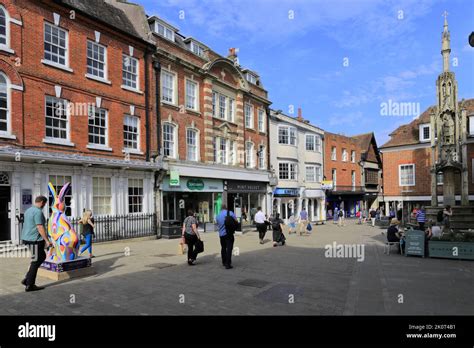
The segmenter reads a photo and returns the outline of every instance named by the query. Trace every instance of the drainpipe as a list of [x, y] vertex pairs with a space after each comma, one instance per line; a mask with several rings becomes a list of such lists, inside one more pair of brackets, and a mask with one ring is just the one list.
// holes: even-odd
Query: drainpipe
[[148, 65], [149, 49], [147, 48], [144, 56], [145, 66], [145, 104], [146, 126], [146, 161], [149, 162], [150, 160], [150, 130], [149, 132], [150, 126], [150, 109], [149, 86], [149, 79], [150, 77]]
[[[160, 154], [161, 148], [161, 125], [160, 102], [160, 87], [161, 65], [158, 61], [153, 61], [153, 66], [155, 77], [155, 99], [156, 123], [157, 153], [156, 158], [161, 158]], [[155, 171], [155, 183], [154, 187], [155, 195], [155, 207], [159, 207], [156, 212], [157, 237], [161, 239], [161, 215], [162, 211], [161, 200], [161, 196], [159, 193], [159, 189], [160, 183], [164, 176], [162, 168], [159, 170]]]

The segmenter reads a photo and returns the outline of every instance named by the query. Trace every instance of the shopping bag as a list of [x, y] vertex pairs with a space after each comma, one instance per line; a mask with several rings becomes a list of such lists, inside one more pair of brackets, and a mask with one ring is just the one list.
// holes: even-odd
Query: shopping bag
[[182, 255], [186, 252], [184, 250], [185, 245], [180, 243], [178, 245], [178, 255]]
[[310, 232], [312, 231], [312, 227], [311, 223], [308, 223], [306, 229], [309, 233]]
[[204, 250], [204, 242], [201, 240], [197, 240], [197, 241], [195, 245], [195, 249], [196, 253], [202, 253]]

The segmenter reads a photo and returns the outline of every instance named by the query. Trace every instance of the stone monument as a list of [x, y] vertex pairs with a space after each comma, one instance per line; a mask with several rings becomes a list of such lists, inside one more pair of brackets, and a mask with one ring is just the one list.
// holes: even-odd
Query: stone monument
[[[468, 164], [466, 138], [467, 134], [467, 128], [466, 111], [463, 106], [463, 102], [458, 103], [458, 87], [455, 75], [449, 68], [450, 52], [450, 33], [448, 27], [447, 14], [445, 10], [444, 14], [444, 26], [442, 34], [442, 47], [441, 52], [443, 59], [443, 71], [438, 77], [436, 82], [437, 90], [437, 105], [431, 113], [431, 170], [431, 206], [427, 212], [428, 218], [436, 220], [435, 216], [439, 210], [437, 186], [438, 186], [437, 175], [443, 174], [443, 206], [450, 205], [457, 211], [453, 212], [453, 219], [461, 218], [469, 210], [468, 185]], [[456, 187], [461, 189], [461, 205], [456, 208]], [[462, 223], [459, 228], [469, 227]], [[463, 210], [462, 206], [468, 208]]]

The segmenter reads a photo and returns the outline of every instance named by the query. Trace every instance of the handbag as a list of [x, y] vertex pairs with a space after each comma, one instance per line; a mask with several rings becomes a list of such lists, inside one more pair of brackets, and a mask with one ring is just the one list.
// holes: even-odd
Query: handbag
[[198, 253], [202, 253], [204, 250], [204, 242], [202, 240], [198, 239], [195, 244], [195, 252]]
[[312, 228], [311, 223], [308, 223], [306, 228], [308, 232], [312, 231]]

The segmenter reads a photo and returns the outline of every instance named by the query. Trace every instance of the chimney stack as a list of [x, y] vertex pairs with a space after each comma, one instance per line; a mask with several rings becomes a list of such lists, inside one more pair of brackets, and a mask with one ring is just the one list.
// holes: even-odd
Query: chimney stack
[[300, 108], [298, 108], [298, 113], [297, 120], [299, 121], [303, 121], [302, 113], [302, 109]]
[[234, 62], [235, 65], [238, 61], [237, 55], [238, 49], [234, 48], [229, 48], [229, 53], [227, 58]]

